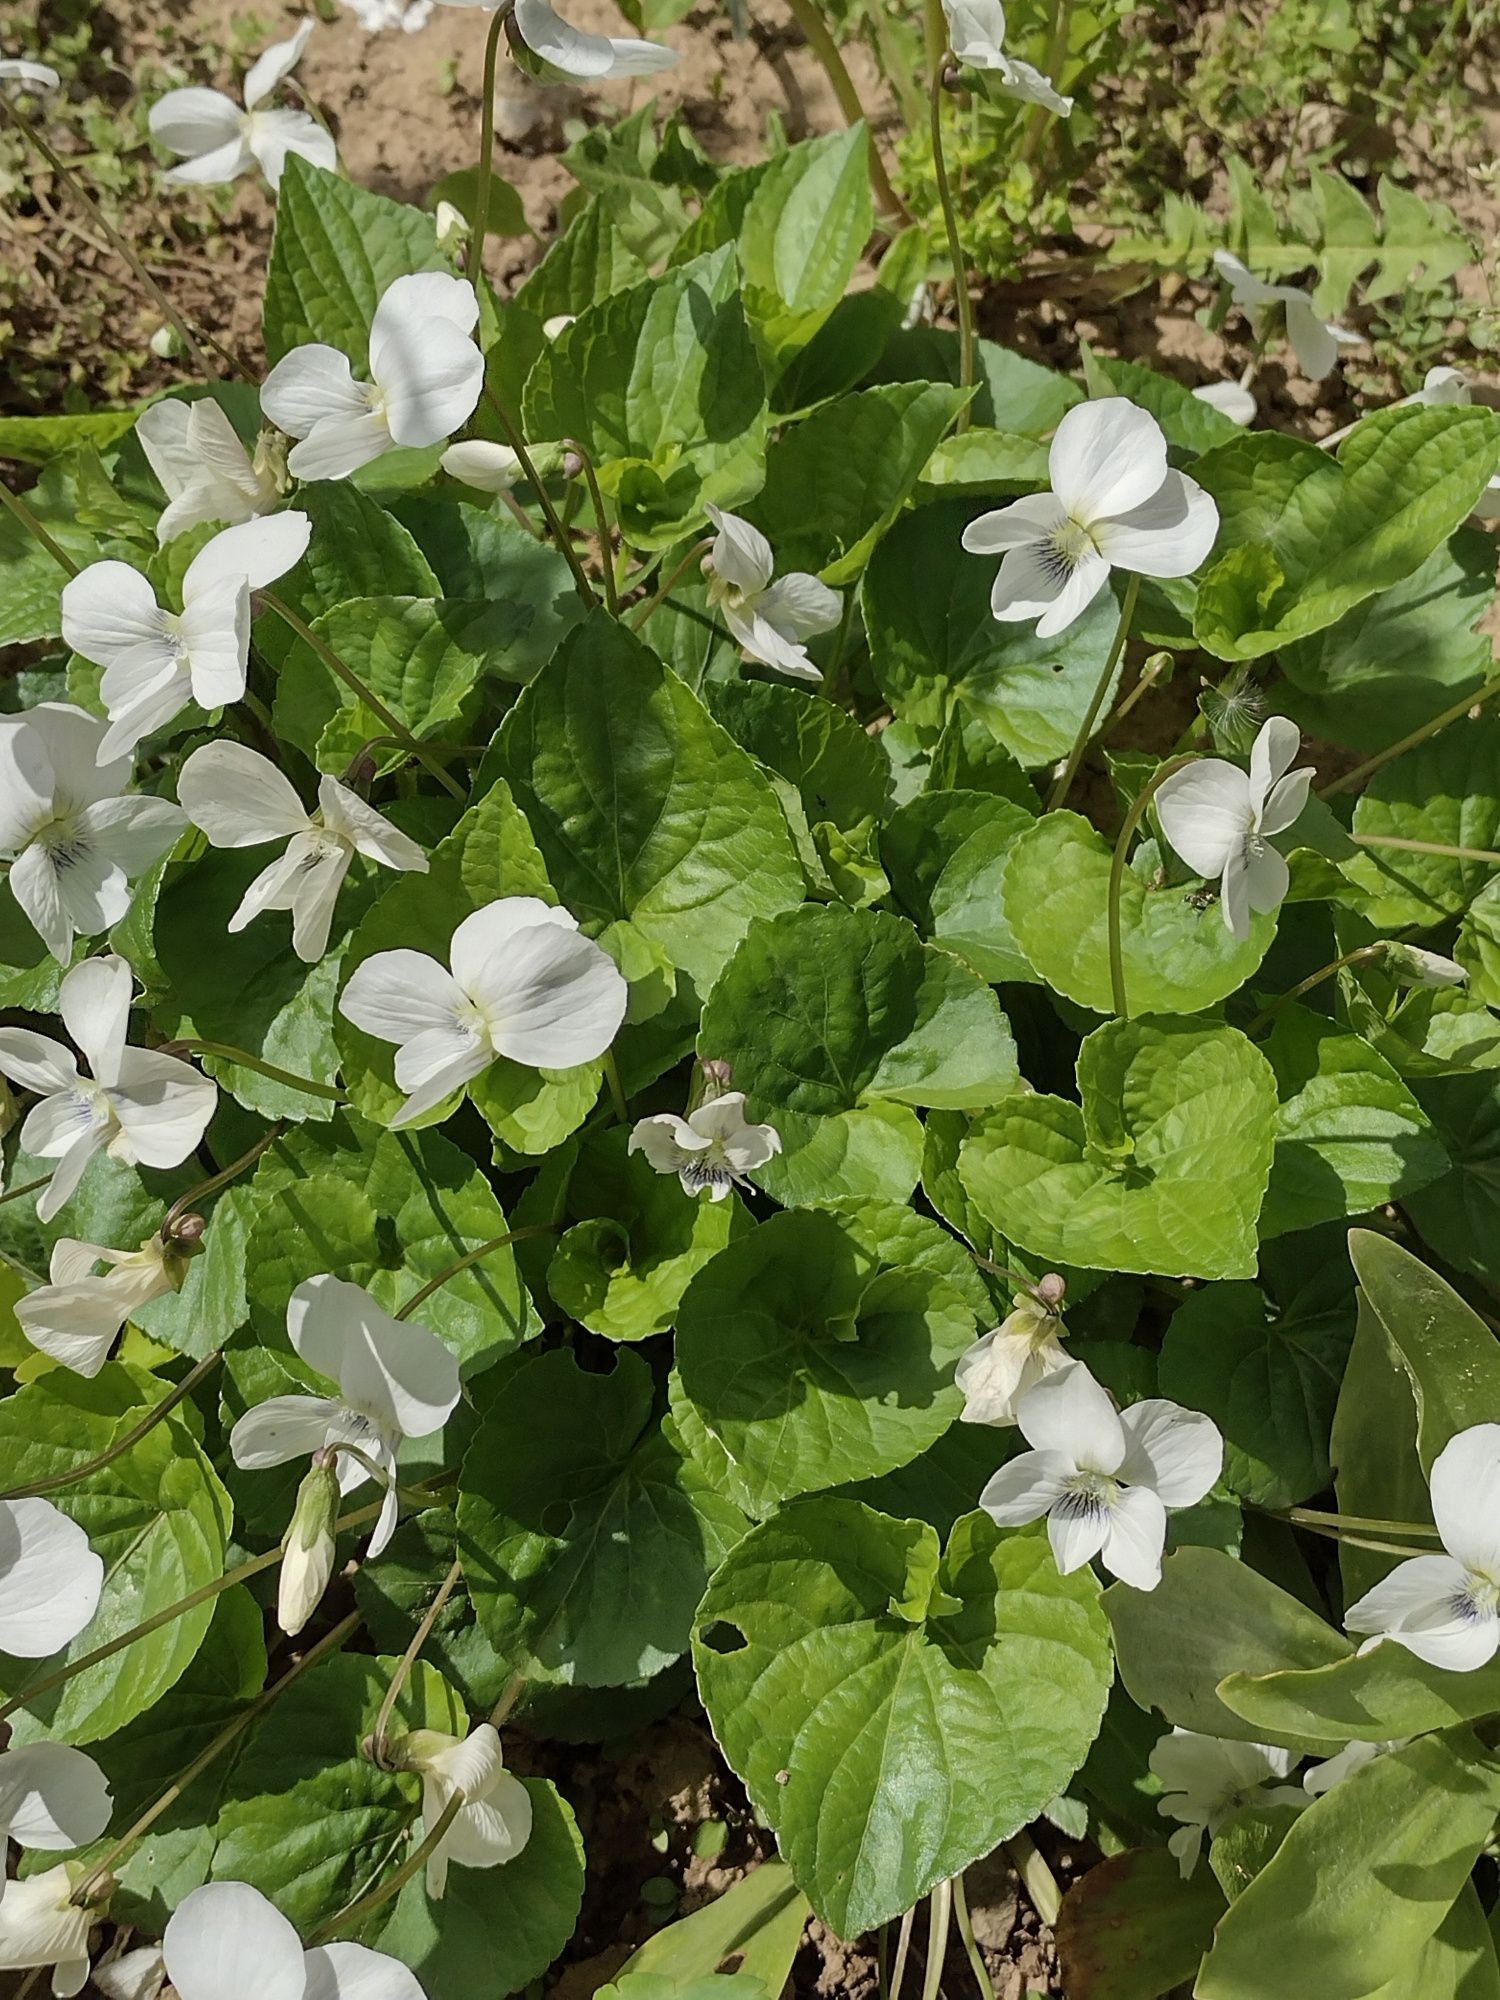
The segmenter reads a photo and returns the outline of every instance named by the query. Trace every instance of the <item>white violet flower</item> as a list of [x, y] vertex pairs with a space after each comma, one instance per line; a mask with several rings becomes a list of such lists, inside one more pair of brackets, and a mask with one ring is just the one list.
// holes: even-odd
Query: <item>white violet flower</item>
[[356, 1943], [338, 1942], [305, 1951], [294, 1927], [259, 1890], [241, 1882], [219, 1881], [205, 1884], [185, 1896], [168, 1921], [161, 1946], [166, 1972], [180, 2000], [425, 2000], [416, 1976], [395, 1958]]
[[107, 2000], [158, 2000], [167, 1979], [160, 1945], [147, 1945], [128, 1951], [104, 1964], [94, 1966], [91, 1973], [93, 1984]]
[[1330, 1758], [1309, 1767], [1302, 1775], [1303, 1790], [1309, 1798], [1321, 1796], [1335, 1785], [1384, 1754], [1404, 1747], [1411, 1740], [1408, 1736], [1380, 1741], [1353, 1740]]
[[327, 171], [337, 169], [337, 150], [332, 136], [304, 109], [270, 109], [264, 102], [292, 71], [302, 54], [315, 23], [309, 16], [291, 38], [268, 47], [248, 70], [243, 83], [243, 107], [222, 92], [195, 86], [171, 91], [153, 105], [148, 118], [151, 135], [184, 161], [163, 175], [165, 185], [228, 183], [258, 165], [274, 191], [278, 188], [288, 154], [294, 154]]
[[101, 763], [133, 750], [144, 737], [164, 727], [192, 702], [209, 711], [242, 699], [246, 689], [253, 592], [268, 587], [301, 559], [310, 539], [311, 520], [292, 510], [229, 527], [206, 543], [184, 573], [180, 614], [162, 610], [146, 577], [129, 565], [113, 559], [90, 564], [64, 586], [61, 597], [63, 636], [74, 650], [105, 669], [99, 693], [111, 721], [98, 752]]
[[402, 1764], [422, 1778], [422, 1815], [424, 1834], [431, 1834], [456, 1791], [462, 1791], [465, 1800], [426, 1863], [427, 1896], [436, 1901], [444, 1897], [449, 1863], [482, 1870], [512, 1861], [526, 1845], [532, 1829], [533, 1807], [526, 1786], [504, 1769], [500, 1736], [490, 1724], [481, 1724], [464, 1739], [432, 1731], [416, 1731], [401, 1743]]
[[782, 1141], [772, 1125], [747, 1123], [744, 1115], [745, 1093], [730, 1091], [705, 1101], [685, 1119], [668, 1112], [641, 1118], [630, 1135], [628, 1153], [641, 1152], [657, 1173], [676, 1173], [686, 1194], [696, 1197], [706, 1188], [715, 1202], [728, 1197], [732, 1185], [748, 1185], [748, 1176], [782, 1151]]
[[[1472, 401], [1472, 384], [1465, 371], [1451, 366], [1436, 366], [1427, 371], [1422, 389], [1402, 401], [1426, 406], [1468, 406]], [[1483, 519], [1493, 519], [1500, 515], [1500, 474], [1491, 479], [1474, 507], [1474, 514]]]
[[1057, 116], [1068, 117], [1075, 101], [1058, 93], [1053, 84], [1034, 66], [1004, 54], [1006, 21], [1002, 0], [943, 0], [951, 50], [957, 62], [992, 73], [996, 87], [1004, 94], [1025, 102], [1040, 104]]
[[993, 617], [1003, 621], [1036, 619], [1038, 637], [1051, 638], [1070, 626], [1106, 586], [1112, 568], [1163, 579], [1188, 575], [1206, 559], [1219, 529], [1217, 504], [1195, 481], [1168, 467], [1166, 438], [1152, 415], [1123, 398], [1111, 397], [1075, 405], [1061, 419], [1049, 448], [1050, 492], [1023, 497], [977, 518], [963, 531], [962, 546], [971, 553], [1005, 553], [990, 597]]
[[1224, 923], [1236, 938], [1248, 938], [1251, 912], [1267, 913], [1280, 907], [1290, 885], [1289, 865], [1270, 838], [1291, 829], [1305, 807], [1314, 771], [1310, 766], [1289, 770], [1301, 743], [1298, 728], [1284, 717], [1272, 716], [1263, 724], [1252, 746], [1248, 773], [1220, 758], [1200, 758], [1167, 778], [1155, 794], [1155, 805], [1167, 841], [1193, 871], [1208, 880], [1221, 879], [1221, 906]]
[[84, 1846], [103, 1835], [109, 1824], [112, 1805], [109, 1783], [93, 1758], [80, 1750], [61, 1743], [38, 1741], [0, 1753], [0, 1904], [5, 1896], [5, 1850], [7, 1838], [25, 1850], [66, 1851]]
[[1363, 1653], [1390, 1639], [1430, 1665], [1462, 1673], [1485, 1666], [1500, 1647], [1500, 1424], [1481, 1424], [1457, 1433], [1434, 1460], [1429, 1481], [1433, 1518], [1445, 1553], [1420, 1555], [1402, 1562], [1346, 1611], [1344, 1623], [1349, 1632], [1371, 1635], [1360, 1649]]
[[11, 83], [38, 89], [56, 90], [60, 84], [60, 74], [49, 65], [22, 58], [0, 58], [0, 83]]
[[198, 1146], [217, 1106], [217, 1085], [181, 1060], [159, 1052], [126, 1046], [134, 977], [126, 961], [113, 955], [85, 960], [67, 974], [60, 985], [59, 1008], [65, 1028], [90, 1062], [91, 1075], [82, 1074], [71, 1051], [57, 1041], [25, 1028], [0, 1028], [0, 1072], [40, 1096], [23, 1123], [20, 1142], [27, 1153], [58, 1161], [50, 1183], [37, 1198], [37, 1219], [50, 1221], [75, 1190], [90, 1159], [101, 1149], [127, 1163], [163, 1169], [180, 1165]]
[[[187, 1271], [187, 1258], [154, 1232], [135, 1251], [123, 1251], [68, 1237], [59, 1238], [51, 1252], [48, 1281], [15, 1304], [16, 1319], [30, 1343], [79, 1375], [91, 1378], [98, 1375], [124, 1325], [146, 1304], [180, 1288]], [[94, 1275], [98, 1262], [108, 1267], [102, 1275]]]
[[157, 538], [161, 546], [197, 526], [209, 523], [238, 525], [274, 510], [282, 490], [273, 453], [259, 446], [253, 459], [224, 412], [211, 397], [204, 396], [190, 403], [168, 397], [149, 406], [136, 421], [135, 433], [169, 503], [158, 519]]
[[1161, 1816], [1182, 1822], [1167, 1842], [1185, 1880], [1192, 1875], [1199, 1859], [1205, 1834], [1211, 1839], [1234, 1814], [1248, 1806], [1281, 1803], [1305, 1804], [1305, 1795], [1297, 1788], [1272, 1783], [1287, 1777], [1297, 1760], [1296, 1752], [1254, 1742], [1215, 1738], [1177, 1728], [1158, 1740], [1150, 1755], [1150, 1769], [1162, 1781], [1163, 1793], [1157, 1808]]
[[382, 294], [372, 320], [368, 348], [368, 381], [356, 380], [348, 357], [332, 346], [315, 342], [295, 348], [272, 368], [261, 390], [261, 410], [279, 428], [298, 440], [287, 460], [288, 471], [298, 480], [342, 479], [395, 447], [428, 447], [445, 439], [469, 419], [479, 400], [484, 380], [484, 357], [472, 336], [480, 313], [475, 291], [467, 281], [445, 273], [424, 273], [397, 278]]
[[443, 470], [466, 485], [481, 491], [499, 493], [511, 491], [524, 475], [519, 456], [511, 447], [486, 440], [465, 440], [450, 446], [445, 450], [440, 461]]
[[746, 520], [710, 505], [705, 509], [717, 532], [708, 560], [711, 575], [708, 592], [709, 605], [720, 612], [729, 631], [748, 658], [791, 677], [816, 682], [824, 677], [808, 656], [803, 641], [838, 624], [842, 611], [841, 596], [809, 573], [792, 572], [773, 582], [774, 556], [768, 540]]
[[120, 921], [131, 907], [130, 879], [154, 864], [186, 826], [184, 814], [167, 800], [124, 795], [132, 774], [129, 756], [100, 757], [107, 725], [78, 707], [45, 701], [17, 716], [0, 719], [0, 849], [13, 856], [8, 881], [19, 905], [58, 963], [68, 964], [75, 935], [94, 936]]
[[85, 1863], [64, 1862], [49, 1870], [9, 1883], [0, 1902], [0, 1972], [53, 1967], [51, 1990], [56, 2000], [69, 2000], [82, 1992], [90, 1977], [89, 1936], [97, 1915], [87, 1904], [73, 1904], [73, 1892], [88, 1873]]
[[[236, 1465], [245, 1470], [263, 1469], [313, 1454], [332, 1444], [353, 1444], [380, 1467], [388, 1480], [383, 1508], [367, 1549], [370, 1559], [382, 1552], [396, 1526], [398, 1498], [395, 1488], [396, 1455], [403, 1438], [424, 1438], [441, 1429], [457, 1404], [460, 1390], [457, 1360], [441, 1340], [421, 1324], [393, 1319], [362, 1287], [328, 1274], [307, 1279], [294, 1290], [286, 1313], [292, 1348], [314, 1371], [339, 1385], [336, 1398], [299, 1393], [275, 1397], [248, 1410], [234, 1425], [229, 1444]], [[372, 1475], [351, 1453], [338, 1453], [339, 1490], [350, 1493]]]
[[104, 1565], [81, 1527], [44, 1497], [0, 1500], [0, 1651], [17, 1658], [42, 1659], [68, 1645], [93, 1620], [104, 1582]]
[[1007, 1427], [1016, 1424], [1018, 1401], [1042, 1379], [1071, 1364], [1060, 1343], [1067, 1331], [1057, 1307], [1061, 1292], [1056, 1280], [1050, 1281], [1055, 1289], [1051, 1298], [1042, 1290], [1050, 1283], [1045, 1278], [1035, 1292], [1016, 1292], [1013, 1297], [1013, 1309], [1000, 1326], [982, 1336], [958, 1359], [953, 1380], [966, 1399], [959, 1421]]
[[224, 740], [199, 747], [184, 762], [178, 780], [178, 796], [188, 817], [217, 848], [237, 848], [286, 839], [285, 852], [252, 881], [227, 927], [236, 934], [266, 909], [292, 912], [294, 951], [304, 963], [317, 963], [326, 951], [337, 896], [356, 853], [393, 870], [426, 873], [430, 864], [423, 850], [354, 792], [329, 775], [320, 776], [318, 815], [309, 815], [289, 780], [267, 759], [239, 743]]
[[1067, 1575], [1099, 1555], [1108, 1571], [1139, 1590], [1152, 1590], [1159, 1584], [1168, 1510], [1196, 1505], [1207, 1494], [1222, 1471], [1223, 1441], [1210, 1418], [1161, 1399], [1144, 1400], [1120, 1412], [1082, 1363], [1073, 1362], [1041, 1379], [1017, 1404], [1017, 1423], [1032, 1448], [1001, 1466], [982, 1491], [979, 1504], [1001, 1526], [1022, 1525], [1046, 1516], [1049, 1539], [1059, 1571]]
[[398, 1046], [394, 1077], [408, 1098], [391, 1124], [398, 1129], [431, 1110], [502, 1057], [537, 1069], [566, 1070], [597, 1059], [608, 1049], [624, 1018], [629, 989], [613, 960], [599, 945], [581, 935], [571, 914], [529, 895], [494, 900], [462, 921], [449, 944], [451, 971], [427, 955], [408, 948], [376, 953], [358, 966], [338, 999], [339, 1009], [357, 1028]]
[[1308, 291], [1289, 285], [1270, 284], [1258, 278], [1236, 257], [1221, 248], [1214, 253], [1215, 268], [1230, 287], [1233, 301], [1248, 316], [1254, 336], [1259, 340], [1269, 310], [1279, 304], [1284, 310], [1287, 336], [1302, 371], [1317, 381], [1328, 375], [1337, 363], [1340, 346], [1363, 344], [1360, 335], [1319, 314]]

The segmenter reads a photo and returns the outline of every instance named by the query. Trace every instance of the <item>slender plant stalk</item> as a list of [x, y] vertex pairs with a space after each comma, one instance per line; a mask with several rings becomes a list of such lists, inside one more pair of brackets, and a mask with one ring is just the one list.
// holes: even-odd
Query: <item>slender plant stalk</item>
[[1356, 1516], [1299, 1507], [1292, 1507], [1275, 1516], [1300, 1525], [1337, 1527], [1369, 1532], [1403, 1535], [1427, 1539], [1439, 1539], [1439, 1532], [1435, 1526], [1396, 1520]]
[[[112, 226], [77, 177], [32, 124], [10, 103], [0, 96], [0, 117], [4, 117], [52, 170], [76, 204], [128, 267], [180, 338], [188, 356], [199, 373], [208, 378], [212, 373], [204, 348], [133, 249]], [[242, 379], [251, 379], [240, 360], [205, 333], [203, 339]]]
[[561, 1223], [536, 1223], [522, 1226], [487, 1241], [466, 1253], [426, 1283], [396, 1310], [394, 1318], [406, 1319], [431, 1296], [455, 1277], [494, 1252], [516, 1241], [542, 1234], [554, 1233], [561, 1228]]
[[1500, 676], [1496, 676], [1473, 693], [1455, 702], [1427, 722], [1345, 774], [1318, 790], [1318, 796], [1325, 799], [1360, 788], [1368, 777], [1405, 752], [1425, 741], [1451, 723], [1458, 721], [1500, 693]]
[[959, 1874], [952, 1878], [954, 1911], [960, 1933], [982, 2000], [995, 2000], [994, 1988], [975, 1936], [967, 1901], [963, 1875]]
[[945, 1879], [936, 1886], [929, 1897], [929, 1918], [922, 2000], [938, 2000], [947, 1947], [953, 1903], [953, 1882]]
[[0, 1195], [0, 1205], [35, 1192], [46, 1186], [53, 1177], [49, 1174], [11, 1189]]
[[1003, 1843], [1007, 1854], [1020, 1876], [1040, 1920], [1049, 1929], [1055, 1925], [1062, 1901], [1062, 1893], [1045, 1859], [1026, 1833], [1020, 1832]]
[[387, 1729], [395, 1706], [412, 1668], [446, 1603], [462, 1574], [461, 1562], [456, 1559], [452, 1564], [416, 1630], [400, 1661], [383, 1698], [373, 1732], [373, 1745], [377, 1760], [383, 1756]]
[[[231, 1588], [281, 1563], [283, 1552], [280, 1546], [264, 1554], [250, 1559], [129, 1630], [22, 1688], [0, 1707], [0, 1723], [41, 1696], [65, 1684], [87, 1669], [105, 1660]], [[336, 1522], [335, 1533], [360, 1526], [380, 1515], [381, 1503], [370, 1504]]]
[[123, 1456], [185, 1400], [219, 1362], [222, 1351], [216, 1350], [202, 1360], [128, 1431], [97, 1456], [67, 1471], [0, 1493], [0, 1502], [43, 1495], [61, 1490], [105, 1468]]
[[1108, 946], [1113, 1005], [1120, 1019], [1128, 1019], [1128, 1006], [1124, 971], [1121, 908], [1121, 897], [1130, 844], [1158, 787], [1171, 774], [1193, 760], [1190, 756], [1178, 756], [1161, 765], [1141, 789], [1126, 812], [1113, 852], [1108, 893]]
[[622, 1077], [614, 1051], [612, 1047], [604, 1053], [604, 1068], [614, 1111], [619, 1124], [629, 1126], [630, 1120]]
[[70, 1898], [74, 1904], [85, 1904], [91, 1891], [130, 1848], [240, 1736], [300, 1676], [344, 1643], [362, 1622], [358, 1611], [351, 1613], [290, 1666], [277, 1682], [260, 1694], [226, 1726], [104, 1853]]
[[885, 216], [906, 225], [913, 219], [893, 186], [874, 137], [872, 121], [868, 118], [836, 41], [824, 21], [817, 0], [788, 0], [788, 5], [808, 45], [826, 73], [847, 125], [865, 121], [868, 134], [869, 175], [876, 203]]
[[484, 248], [487, 235], [493, 165], [494, 131], [494, 103], [499, 42], [510, 8], [500, 5], [492, 15], [486, 40], [483, 67], [480, 152], [477, 174], [475, 201], [467, 260], [467, 278], [476, 288], [482, 273]]
[[1249, 1023], [1244, 1032], [1252, 1037], [1273, 1020], [1280, 1011], [1320, 985], [1346, 967], [1381, 957], [1388, 948], [1388, 941], [1381, 940], [1343, 954], [1328, 963], [1270, 1002]]
[[0, 481], [0, 502], [22, 526], [53, 558], [72, 578], [80, 574], [80, 566], [56, 541], [26, 502]]
[[1383, 848], [1474, 861], [1500, 863], [1500, 852], [1419, 839], [1355, 833], [1351, 837], [1358, 845], [1378, 849]]
[[693, 545], [674, 567], [666, 580], [644, 604], [636, 608], [629, 622], [631, 630], [638, 632], [667, 597], [690, 568], [712, 548], [712, 538], [704, 538]]
[[259, 596], [319, 658], [328, 669], [384, 724], [386, 728], [437, 780], [455, 798], [465, 802], [467, 794], [448, 773], [439, 758], [433, 755], [328, 644], [273, 592], [263, 590]]
[[1372, 1538], [1321, 1525], [1308, 1521], [1296, 1523], [1309, 1532], [1345, 1545], [1381, 1553], [1409, 1557], [1420, 1552], [1413, 1549], [1410, 1543], [1401, 1543], [1382, 1538]]
[[310, 1948], [323, 1943], [340, 1931], [360, 1922], [396, 1895], [423, 1866], [439, 1845], [465, 1803], [465, 1795], [461, 1789], [456, 1789], [432, 1829], [395, 1873], [368, 1893], [347, 1906], [309, 1935]]
[[1096, 722], [1106, 699], [1132, 624], [1141, 587], [1141, 576], [1132, 573], [1129, 580], [1112, 644], [1086, 713], [1064, 767], [1047, 802], [1048, 811], [1059, 809], [1066, 801], [1093, 736]]
[[901, 1919], [896, 1952], [891, 1979], [889, 2000], [900, 2000], [912, 1939], [915, 1915], [915, 1906], [905, 1911]]
[[[943, 74], [949, 60], [939, 0], [927, 0], [928, 32], [930, 131], [935, 176], [953, 271], [959, 338], [959, 388], [969, 390], [975, 381], [975, 335], [966, 264], [945, 157], [942, 126]], [[970, 423], [970, 406], [967, 402], [955, 420], [955, 432], [963, 433]], [[936, 33], [932, 26], [934, 14], [939, 24]]]
[[576, 440], [570, 439], [565, 448], [576, 454], [580, 461], [595, 517], [606, 605], [611, 615], [619, 618], [620, 607], [612, 560], [612, 531], [593, 461], [586, 449]]
[[[229, 1061], [296, 1090], [333, 1102], [345, 1102], [348, 1094], [337, 1087], [289, 1072], [231, 1045], [194, 1038], [179, 1038], [167, 1045], [172, 1049], [180, 1049]], [[267, 1137], [265, 1143], [269, 1143], [273, 1134]]]
[[488, 1718], [490, 1725], [498, 1730], [512, 1713], [525, 1691], [527, 1684], [525, 1676], [519, 1672], [512, 1675], [502, 1692]]
[[498, 420], [528, 482], [536, 493], [555, 543], [569, 565], [577, 591], [586, 608], [592, 609], [598, 601], [579, 560], [568, 530], [562, 521], [520, 433], [497, 396], [487, 386], [484, 392], [486, 402]]
[[168, 1211], [159, 1232], [164, 1241], [169, 1240], [174, 1225], [181, 1214], [234, 1180], [258, 1159], [285, 1130], [286, 1121], [278, 1118], [254, 1144], [228, 1166], [191, 1188], [174, 1202]]

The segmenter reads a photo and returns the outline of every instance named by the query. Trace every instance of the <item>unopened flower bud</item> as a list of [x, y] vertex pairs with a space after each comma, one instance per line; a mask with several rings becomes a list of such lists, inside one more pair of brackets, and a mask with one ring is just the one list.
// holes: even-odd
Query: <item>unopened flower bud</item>
[[956, 93], [965, 88], [962, 70], [955, 61], [950, 60], [945, 63], [941, 72], [941, 87], [945, 92]]
[[1046, 1273], [1033, 1288], [1036, 1299], [1050, 1310], [1057, 1310], [1061, 1308], [1066, 1292], [1066, 1280], [1060, 1273]]
[[167, 322], [157, 327], [150, 337], [148, 344], [151, 352], [159, 358], [168, 360], [180, 358], [184, 352], [182, 340], [176, 328]]
[[198, 1247], [207, 1226], [206, 1219], [196, 1211], [190, 1211], [169, 1218], [163, 1229], [164, 1240], [170, 1248], [189, 1253]]
[[1464, 985], [1470, 977], [1466, 968], [1454, 960], [1426, 949], [1391, 940], [1385, 944], [1385, 966], [1399, 984], [1416, 987], [1438, 988]]
[[300, 1486], [291, 1521], [283, 1546], [277, 1613], [279, 1627], [290, 1636], [301, 1631], [320, 1602], [332, 1572], [336, 1548], [335, 1530], [340, 1497], [337, 1474], [331, 1463], [314, 1463]]
[[445, 254], [452, 255], [463, 247], [469, 234], [470, 225], [461, 210], [447, 200], [439, 200], [435, 213], [435, 223], [438, 246]]
[[585, 466], [583, 456], [575, 450], [565, 450], [562, 460], [562, 471], [565, 478], [571, 480], [580, 477]]

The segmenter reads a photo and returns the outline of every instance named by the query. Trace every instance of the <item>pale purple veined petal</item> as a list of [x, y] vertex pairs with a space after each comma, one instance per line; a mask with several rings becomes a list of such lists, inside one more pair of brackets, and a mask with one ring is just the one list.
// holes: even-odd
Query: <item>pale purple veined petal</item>
[[1467, 1428], [1450, 1439], [1433, 1463], [1429, 1481], [1433, 1517], [1447, 1553], [1467, 1567], [1500, 1578], [1500, 1423], [1486, 1423]]
[[20, 1131], [23, 1149], [41, 1159], [65, 1160], [83, 1141], [96, 1146], [105, 1142], [113, 1125], [108, 1104], [92, 1086], [85, 1084], [42, 1099], [27, 1112]]
[[104, 1583], [104, 1562], [91, 1548], [85, 1531], [48, 1500], [36, 1497], [0, 1502], [0, 1650], [19, 1658], [45, 1658], [71, 1642], [93, 1619]]
[[310, 818], [290, 780], [269, 760], [242, 744], [226, 740], [200, 746], [185, 760], [178, 777], [178, 796], [185, 814], [217, 847], [231, 848], [255, 845], [307, 830]]
[[1119, 1421], [1126, 1437], [1126, 1452], [1117, 1473], [1128, 1485], [1149, 1487], [1169, 1509], [1192, 1506], [1202, 1500], [1222, 1473], [1224, 1449], [1218, 1427], [1205, 1415], [1161, 1398], [1143, 1400], [1120, 1413]]
[[335, 171], [338, 163], [337, 147], [331, 133], [305, 110], [284, 108], [256, 110], [249, 117], [245, 136], [246, 143], [274, 192], [278, 190], [288, 156], [294, 155], [327, 172]]
[[1083, 1567], [1104, 1549], [1111, 1531], [1111, 1509], [1100, 1495], [1069, 1489], [1054, 1502], [1047, 1515], [1047, 1532], [1055, 1563], [1061, 1574], [1070, 1574]]
[[294, 349], [273, 367], [259, 392], [262, 411], [269, 421], [294, 438], [306, 439], [317, 424], [329, 418], [362, 419], [369, 414], [369, 392], [365, 385], [356, 382], [347, 356], [327, 344], [311, 343]]
[[1072, 1362], [1042, 1380], [1022, 1398], [1017, 1411], [1018, 1423], [1029, 1444], [1039, 1450], [1053, 1452], [1077, 1466], [1108, 1474], [1115, 1473], [1125, 1456], [1126, 1437], [1110, 1396], [1081, 1363]]
[[1219, 515], [1216, 503], [1202, 487], [1179, 472], [1167, 471], [1155, 495], [1129, 512], [1096, 521], [1092, 532], [1101, 555], [1114, 567], [1153, 577], [1171, 578], [1189, 575], [1201, 566], [1211, 551], [1218, 532]]
[[1068, 522], [1067, 510], [1052, 492], [1025, 496], [1003, 507], [978, 516], [964, 528], [961, 538], [962, 547], [969, 552], [981, 554], [998, 553], [1047, 540]]
[[52, 852], [40, 843], [34, 843], [21, 853], [11, 866], [8, 879], [15, 900], [58, 964], [66, 965], [71, 957], [76, 925], [62, 894], [57, 867]]
[[1051, 1451], [1032, 1451], [1021, 1453], [1006, 1462], [992, 1476], [980, 1493], [978, 1505], [1000, 1526], [1026, 1525], [1043, 1517], [1066, 1493], [1073, 1468], [1070, 1459]]
[[180, 2000], [305, 2000], [307, 1984], [302, 1943], [295, 1929], [258, 1890], [239, 1882], [212, 1882], [194, 1890], [182, 1899], [168, 1921], [161, 1945], [167, 1972]]
[[1449, 1556], [1433, 1554], [1405, 1560], [1346, 1611], [1344, 1621], [1347, 1631], [1392, 1639], [1429, 1664], [1460, 1672], [1472, 1671], [1488, 1663], [1500, 1645], [1500, 1619], [1493, 1604], [1478, 1603], [1471, 1597], [1467, 1569]]
[[246, 108], [252, 110], [292, 73], [304, 50], [315, 25], [312, 17], [306, 17], [291, 37], [268, 46], [255, 61], [245, 75], [243, 86], [243, 100]]
[[1100, 556], [1090, 549], [1074, 563], [1071, 573], [1056, 599], [1037, 620], [1036, 635], [1044, 639], [1056, 636], [1072, 625], [1107, 587], [1110, 565]]
[[1144, 505], [1160, 488], [1167, 472], [1167, 440], [1152, 415], [1123, 397], [1110, 397], [1075, 405], [1064, 414], [1053, 437], [1049, 455], [1050, 486], [1071, 518], [1086, 528]]

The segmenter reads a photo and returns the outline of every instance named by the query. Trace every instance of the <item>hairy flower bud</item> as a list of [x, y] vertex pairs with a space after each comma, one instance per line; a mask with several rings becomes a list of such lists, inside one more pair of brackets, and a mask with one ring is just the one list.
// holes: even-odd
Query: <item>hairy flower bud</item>
[[277, 1613], [279, 1627], [290, 1636], [301, 1631], [320, 1602], [332, 1572], [336, 1547], [335, 1531], [339, 1505], [339, 1483], [333, 1463], [315, 1463], [301, 1483], [283, 1549]]

